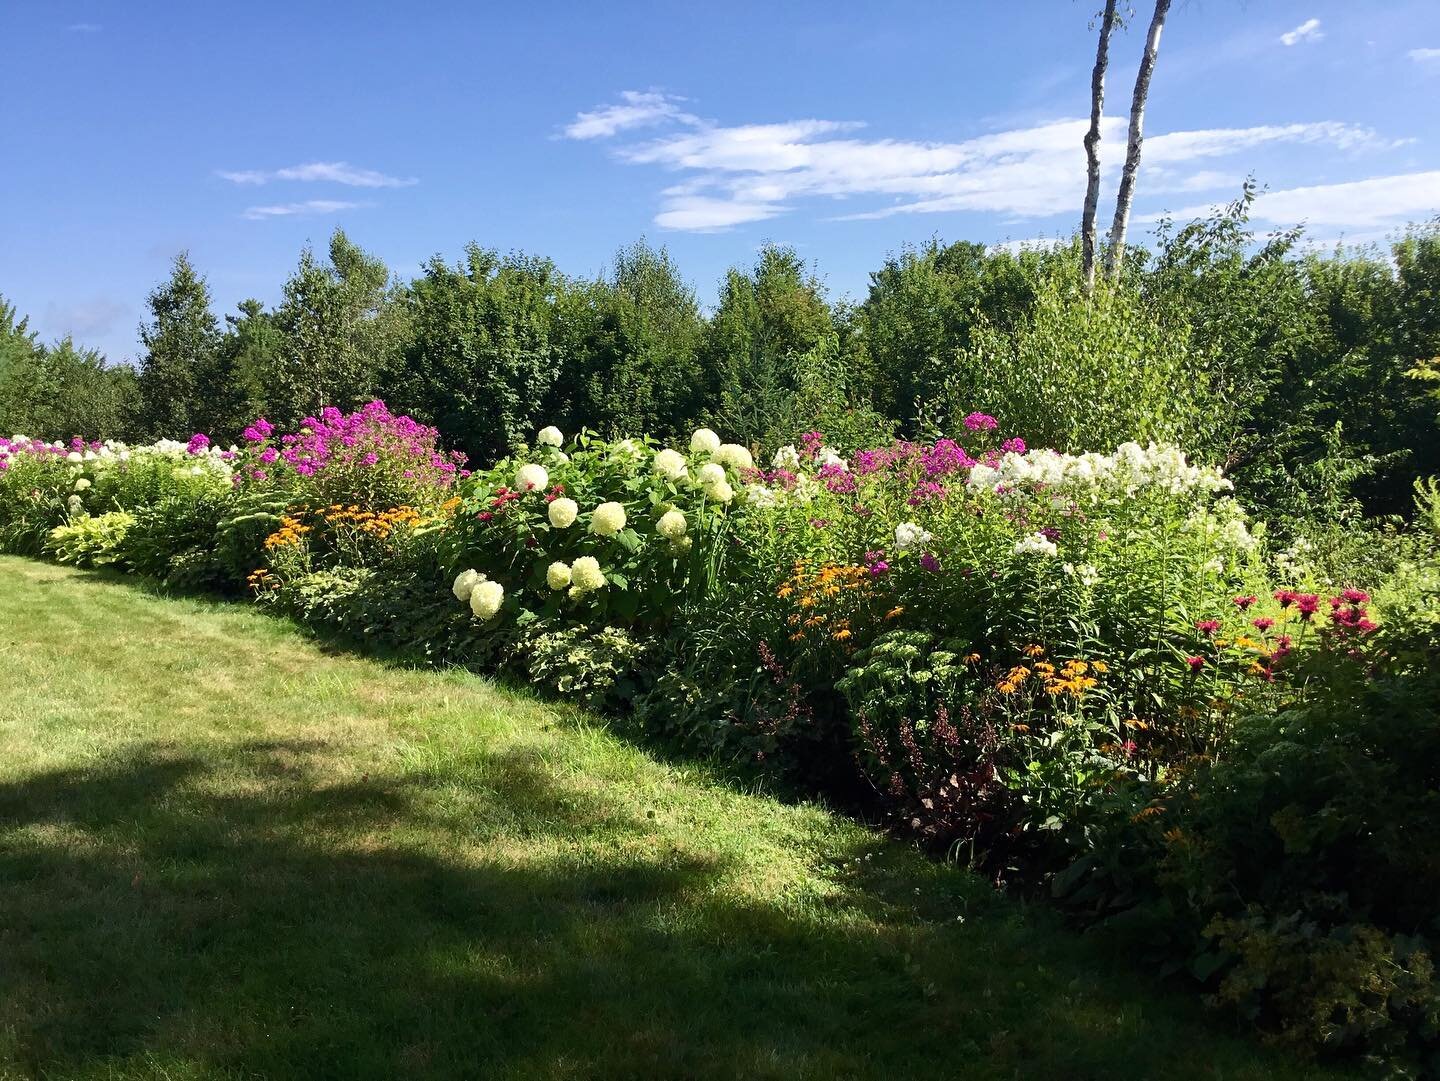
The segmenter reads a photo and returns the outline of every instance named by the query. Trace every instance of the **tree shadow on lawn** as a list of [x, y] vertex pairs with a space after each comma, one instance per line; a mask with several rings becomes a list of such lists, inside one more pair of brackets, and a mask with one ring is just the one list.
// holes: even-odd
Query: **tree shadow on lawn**
[[95, 768], [53, 771], [0, 787], [0, 1067], [33, 1076], [541, 1077], [1212, 1077], [1316, 1076], [1198, 1022], [1190, 1004], [1152, 993], [1108, 963], [1093, 946], [1052, 931], [990, 895], [972, 877], [861, 835], [827, 848], [829, 890], [802, 897], [739, 887], [749, 854], [661, 833], [641, 810], [557, 777], [531, 752], [490, 755], [481, 765], [482, 793], [447, 802], [424, 777], [327, 781], [323, 749], [300, 741], [266, 741], [192, 754], [144, 744]]

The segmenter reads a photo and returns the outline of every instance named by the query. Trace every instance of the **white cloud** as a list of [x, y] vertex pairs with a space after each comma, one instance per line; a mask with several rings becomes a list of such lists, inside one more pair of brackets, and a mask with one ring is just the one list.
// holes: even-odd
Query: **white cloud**
[[687, 123], [698, 123], [698, 118], [682, 110], [678, 103], [686, 99], [653, 91], [625, 91], [621, 93], [621, 103], [605, 106], [589, 112], [580, 112], [572, 122], [562, 130], [567, 138], [581, 140], [610, 137], [622, 131], [651, 126], [672, 120]]
[[243, 216], [251, 220], [265, 220], [276, 217], [320, 215], [365, 207], [370, 204], [333, 200], [309, 200], [303, 202], [251, 207], [246, 209]]
[[[1324, 185], [1298, 187], [1260, 194], [1251, 208], [1251, 220], [1287, 227], [1302, 222], [1310, 226], [1343, 227], [1372, 231], [1399, 228], [1409, 222], [1430, 218], [1440, 212], [1440, 171], [1426, 171]], [[1207, 215], [1218, 208], [1213, 204], [1185, 207], [1169, 215], [1176, 220], [1186, 220]], [[1154, 221], [1158, 215], [1148, 215], [1144, 220]]]
[[1320, 19], [1312, 18], [1307, 20], [1295, 28], [1281, 35], [1279, 39], [1285, 46], [1289, 47], [1304, 42], [1314, 42], [1322, 39], [1325, 35], [1320, 30]]
[[1440, 61], [1440, 48], [1417, 48], [1409, 51], [1407, 55], [1413, 61], [1417, 63], [1424, 63]]
[[662, 228], [681, 231], [702, 232], [720, 231], [741, 224], [769, 219], [784, 211], [778, 204], [756, 201], [749, 202], [696, 195], [677, 195], [668, 199], [664, 209], [656, 215], [655, 222]]
[[362, 188], [392, 188], [410, 186], [418, 183], [418, 179], [395, 177], [373, 170], [354, 167], [345, 162], [314, 162], [274, 170], [218, 171], [219, 176], [234, 183], [244, 185], [262, 185], [273, 181], [327, 182]]
[[47, 327], [53, 328], [62, 336], [74, 336], [82, 345], [86, 343], [86, 339], [105, 334], [119, 325], [121, 320], [132, 314], [129, 306], [110, 297], [95, 296], [68, 304], [58, 305], [54, 303], [47, 305], [44, 320]]
[[[928, 143], [856, 136], [864, 124], [811, 118], [772, 123], [725, 125], [685, 115], [660, 133], [635, 141], [619, 141], [613, 151], [620, 161], [679, 174], [661, 193], [655, 223], [666, 230], [715, 231], [769, 219], [793, 209], [797, 200], [868, 201], [837, 215], [843, 220], [882, 218], [898, 214], [970, 211], [995, 213], [1014, 221], [1078, 212], [1084, 174], [1083, 136], [1088, 120], [1062, 119], [951, 143]], [[1146, 177], [1155, 177], [1154, 192], [1209, 191], [1241, 184], [1234, 172], [1187, 168], [1193, 163], [1277, 144], [1321, 145], [1347, 151], [1382, 150], [1398, 145], [1364, 128], [1332, 121], [1158, 134], [1145, 141]], [[1102, 124], [1106, 146], [1123, 147], [1125, 120], [1112, 116]], [[1105, 154], [1107, 177], [1119, 169], [1119, 153]]]

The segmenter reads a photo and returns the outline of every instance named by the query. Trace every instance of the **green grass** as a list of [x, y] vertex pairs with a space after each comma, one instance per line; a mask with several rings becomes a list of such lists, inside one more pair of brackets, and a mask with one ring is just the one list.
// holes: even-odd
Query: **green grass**
[[1302, 1078], [1320, 1074], [1238, 1037], [1186, 995], [1159, 987], [1049, 916], [998, 897], [981, 882], [813, 806], [794, 807], [734, 790], [701, 769], [662, 764], [592, 721], [464, 674], [418, 673], [326, 651], [290, 627], [242, 607], [160, 597], [131, 583], [0, 557], [0, 1076], [89, 1078], [306, 1077], [659, 1078]]

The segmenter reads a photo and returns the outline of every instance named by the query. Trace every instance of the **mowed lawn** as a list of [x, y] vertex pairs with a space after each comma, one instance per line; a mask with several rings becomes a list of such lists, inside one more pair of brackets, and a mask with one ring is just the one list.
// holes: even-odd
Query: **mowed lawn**
[[500, 688], [475, 675], [415, 672], [327, 651], [288, 626], [243, 607], [157, 596], [133, 583], [0, 557], [0, 1076], [87, 1078], [1314, 1078], [1322, 1073], [1261, 1048], [1049, 916], [997, 897], [983, 882], [813, 806], [788, 806], [734, 789], [700, 769], [662, 763], [583, 716]]

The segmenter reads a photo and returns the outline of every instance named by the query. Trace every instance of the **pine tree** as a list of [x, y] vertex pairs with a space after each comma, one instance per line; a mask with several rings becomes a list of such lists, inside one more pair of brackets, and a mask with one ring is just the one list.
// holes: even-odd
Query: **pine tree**
[[211, 310], [208, 286], [192, 266], [187, 252], [175, 257], [170, 279], [151, 293], [147, 300], [152, 320], [139, 328], [145, 352], [140, 365], [141, 426], [150, 437], [184, 438], [199, 429], [207, 414], [206, 402], [219, 388], [207, 384], [213, 375], [220, 334], [218, 324]]

